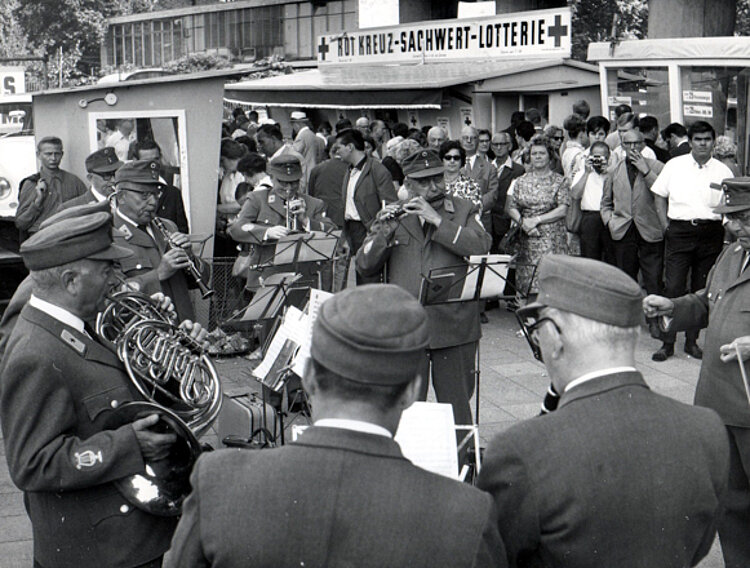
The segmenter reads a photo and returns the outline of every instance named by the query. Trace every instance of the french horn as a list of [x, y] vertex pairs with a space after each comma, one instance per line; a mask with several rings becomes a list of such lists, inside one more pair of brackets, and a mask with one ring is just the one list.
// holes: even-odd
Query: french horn
[[163, 516], [180, 515], [182, 503], [190, 490], [189, 475], [201, 449], [198, 439], [214, 422], [221, 408], [221, 384], [214, 365], [199, 343], [177, 325], [174, 314], [161, 309], [153, 299], [139, 292], [126, 291], [112, 295], [108, 306], [97, 319], [96, 332], [101, 341], [115, 352], [123, 364], [131, 381], [145, 400], [125, 403], [115, 410], [107, 427], [115, 428], [154, 413], [160, 415], [159, 423], [151, 429], [161, 433], [174, 433], [178, 437], [168, 457], [162, 460], [147, 462], [144, 472], [117, 480], [115, 484], [124, 497], [135, 506], [152, 514]]

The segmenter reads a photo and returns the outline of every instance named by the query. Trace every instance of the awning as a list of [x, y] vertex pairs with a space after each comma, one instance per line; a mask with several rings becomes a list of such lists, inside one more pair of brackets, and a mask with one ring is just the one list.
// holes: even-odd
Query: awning
[[235, 83], [225, 84], [225, 98], [227, 102], [270, 106], [345, 109], [377, 109], [381, 108], [414, 109], [427, 108], [440, 109], [443, 96], [442, 89], [468, 83], [474, 83], [531, 67], [537, 68], [562, 63], [562, 59], [548, 60], [537, 60], [530, 61], [508, 60], [479, 61], [458, 63], [435, 63], [408, 65], [348, 66], [325, 66], [315, 70]]

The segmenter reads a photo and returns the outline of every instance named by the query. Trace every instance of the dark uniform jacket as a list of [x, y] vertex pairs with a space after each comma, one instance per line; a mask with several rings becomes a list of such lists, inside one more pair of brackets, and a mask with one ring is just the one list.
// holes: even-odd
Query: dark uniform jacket
[[581, 384], [564, 393], [557, 411], [517, 424], [495, 438], [489, 445], [477, 485], [494, 496], [500, 515], [500, 533], [506, 545], [511, 567], [600, 568], [682, 568], [696, 565], [708, 552], [715, 537], [716, 523], [727, 484], [729, 457], [727, 434], [718, 416], [710, 410], [689, 406], [650, 391], [639, 372], [613, 373]]
[[165, 562], [165, 568], [207, 566], [273, 568], [296, 567], [401, 567], [418, 568], [505, 567], [503, 546], [497, 535], [496, 514], [490, 497], [471, 487], [420, 469], [404, 458], [397, 443], [386, 437], [334, 428], [310, 427], [298, 441], [278, 449], [259, 452], [224, 450], [201, 456], [191, 477], [193, 491], [186, 501], [183, 514]]
[[[447, 197], [435, 209], [442, 219], [439, 228], [429, 223], [426, 235], [417, 215], [408, 215], [397, 221], [375, 221], [356, 257], [356, 268], [361, 274], [368, 275], [376, 274], [386, 265], [386, 282], [399, 285], [419, 299], [423, 275], [428, 276], [431, 270], [436, 268], [467, 265], [464, 257], [488, 253], [491, 243], [491, 238], [478, 219], [479, 207], [468, 200], [456, 197]], [[481, 337], [478, 302], [460, 302], [438, 304], [427, 306], [430, 329], [430, 349], [437, 349], [466, 344], [477, 340]]]
[[344, 201], [341, 194], [341, 186], [348, 172], [348, 165], [339, 158], [332, 158], [317, 165], [311, 172], [308, 187], [308, 194], [324, 201], [327, 206], [327, 215], [338, 228], [344, 228]]
[[178, 231], [185, 234], [189, 234], [189, 227], [180, 190], [174, 186], [168, 185], [162, 188], [162, 193], [158, 202], [156, 214], [161, 218], [171, 220], [176, 226]]
[[113, 409], [123, 402], [138, 398], [117, 357], [102, 345], [28, 304], [23, 309], [9, 340], [0, 371], [0, 416], [10, 476], [25, 495], [25, 504], [33, 527], [34, 557], [44, 568], [127, 567], [140, 565], [160, 556], [168, 546], [176, 522], [172, 519], [153, 516], [132, 507], [115, 488], [111, 481], [143, 471], [144, 465], [134, 430], [130, 425], [106, 431], [103, 425]]
[[652, 243], [662, 241], [664, 237], [663, 230], [656, 211], [655, 202], [656, 197], [649, 189], [654, 182], [665, 165], [656, 160], [644, 158], [649, 166], [650, 172], [644, 177], [639, 171], [631, 187], [626, 159], [619, 162], [605, 180], [601, 202], [601, 217], [604, 224], [609, 230], [613, 240], [622, 240], [633, 222], [644, 241]]
[[698, 327], [708, 327], [705, 338], [704, 353], [695, 398], [695, 404], [715, 409], [727, 425], [750, 428], [750, 412], [740, 370], [737, 361], [721, 362], [719, 349], [721, 345], [728, 344], [739, 337], [750, 335], [750, 268], [740, 274], [744, 253], [742, 246], [736, 243], [728, 246], [720, 256], [708, 276], [705, 289], [673, 300], [675, 305], [671, 329], [675, 331]]
[[63, 202], [60, 206], [58, 210], [63, 210], [72, 207], [96, 202], [97, 200], [89, 187], [85, 193], [74, 198]]
[[[114, 243], [132, 251], [135, 255], [121, 260], [120, 264], [123, 272], [127, 278], [132, 280], [140, 286], [140, 292], [151, 295], [157, 292], [162, 292], [172, 300], [177, 314], [180, 321], [186, 319], [195, 320], [194, 311], [189, 294], [189, 287], [187, 277], [184, 270], [179, 270], [166, 280], [160, 281], [158, 277], [157, 270], [164, 252], [168, 249], [168, 245], [161, 237], [159, 230], [152, 226], [156, 241], [146, 232], [123, 219], [116, 210], [113, 214], [113, 226], [120, 230], [122, 234], [113, 236]], [[175, 224], [169, 220], [162, 219], [168, 231], [173, 232], [177, 230]]]
[[[368, 155], [363, 166], [354, 188], [354, 203], [361, 221], [368, 228], [382, 207], [383, 200], [387, 203], [395, 202], [398, 198], [393, 185], [393, 180], [389, 171], [379, 162]], [[342, 195], [343, 203], [346, 203], [348, 185], [351, 172], [351, 167], [345, 175], [342, 186]]]

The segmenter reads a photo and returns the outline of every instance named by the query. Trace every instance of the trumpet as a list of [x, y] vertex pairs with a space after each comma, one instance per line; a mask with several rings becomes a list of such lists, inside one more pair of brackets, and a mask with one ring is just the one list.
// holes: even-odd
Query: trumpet
[[[186, 251], [188, 258], [188, 266], [185, 270], [193, 280], [195, 284], [199, 289], [203, 299], [213, 296], [214, 292], [203, 280], [203, 275], [198, 267], [198, 263], [192, 251]], [[170, 232], [168, 232], [162, 220], [158, 217], [153, 217], [153, 225], [158, 229], [164, 239], [171, 248], [180, 248], [173, 240]]]
[[300, 198], [288, 200], [285, 205], [286, 215], [286, 228], [291, 232], [299, 232], [297, 213], [299, 207], [304, 201]]

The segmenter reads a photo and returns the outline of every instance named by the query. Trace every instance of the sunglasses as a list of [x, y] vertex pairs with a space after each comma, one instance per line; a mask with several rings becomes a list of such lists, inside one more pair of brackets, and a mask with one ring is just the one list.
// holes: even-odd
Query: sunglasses
[[550, 138], [554, 139], [552, 140], [557, 140], [561, 141], [565, 138], [562, 136], [554, 136]]
[[526, 339], [531, 349], [534, 356], [538, 361], [543, 362], [541, 348], [538, 336], [538, 331], [545, 322], [550, 322], [554, 326], [558, 333], [562, 333], [556, 322], [551, 317], [539, 317], [539, 308], [534, 306], [521, 308], [515, 312], [516, 317], [520, 325], [522, 333]]
[[460, 155], [450, 154], [446, 154], [443, 159], [447, 161], [461, 161], [461, 157]]

